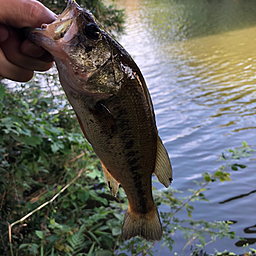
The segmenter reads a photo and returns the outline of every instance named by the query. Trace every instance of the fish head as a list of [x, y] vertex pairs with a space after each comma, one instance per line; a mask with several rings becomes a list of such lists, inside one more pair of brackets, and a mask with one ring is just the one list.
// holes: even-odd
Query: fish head
[[[72, 91], [87, 93], [88, 95], [95, 94], [109, 95], [114, 93], [119, 90], [120, 84], [115, 77], [118, 77], [120, 82], [121, 70], [116, 63], [113, 63], [113, 51], [110, 45], [110, 36], [104, 30], [99, 23], [90, 12], [82, 8], [73, 0], [69, 0], [66, 8], [60, 16], [51, 24], [42, 24], [41, 28], [32, 29], [29, 34], [29, 38], [52, 54], [58, 68], [62, 86], [68, 86]], [[112, 68], [115, 71], [107, 70]]]

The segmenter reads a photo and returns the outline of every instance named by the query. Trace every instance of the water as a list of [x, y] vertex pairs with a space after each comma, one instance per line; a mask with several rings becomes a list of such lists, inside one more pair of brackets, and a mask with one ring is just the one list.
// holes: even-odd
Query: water
[[[192, 180], [201, 180], [201, 173], [206, 171], [211, 173], [217, 170], [221, 163], [216, 161], [218, 157], [225, 149], [241, 146], [242, 141], [247, 141], [252, 147], [256, 147], [256, 48], [256, 4], [254, 0], [211, 0], [147, 0], [116, 0], [117, 6], [126, 9], [126, 34], [121, 37], [120, 42], [132, 56], [140, 68], [145, 78], [151, 94], [155, 110], [159, 133], [168, 151], [174, 170], [174, 181], [172, 187], [181, 190], [196, 188]], [[249, 167], [238, 172], [233, 172], [231, 177], [234, 182], [214, 183], [206, 194], [211, 203], [196, 203], [193, 218], [209, 221], [218, 220], [232, 220], [236, 222], [231, 228], [240, 236], [247, 238], [252, 247], [256, 248], [256, 162], [251, 157], [239, 161]], [[209, 245], [204, 249], [209, 253], [214, 253], [214, 248], [221, 252], [225, 249], [243, 254], [242, 241], [225, 239]], [[173, 251], [180, 253], [185, 243], [181, 233], [175, 236], [176, 243]], [[169, 255], [168, 250], [164, 248], [160, 254]], [[183, 255], [189, 255], [189, 247]], [[187, 218], [185, 213], [179, 217]], [[163, 188], [159, 183], [158, 188]]]

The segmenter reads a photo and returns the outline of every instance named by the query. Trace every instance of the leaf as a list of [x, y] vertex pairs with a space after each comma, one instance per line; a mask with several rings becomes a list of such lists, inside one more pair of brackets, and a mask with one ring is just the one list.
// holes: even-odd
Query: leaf
[[55, 219], [50, 219], [50, 224], [53, 226], [55, 226]]
[[115, 236], [122, 234], [121, 233], [121, 228], [119, 227], [114, 227], [112, 230], [112, 235]]
[[203, 175], [204, 179], [206, 182], [210, 182], [211, 181], [211, 177], [206, 171]]
[[89, 252], [88, 252], [87, 256], [91, 256], [92, 254], [96, 243], [94, 242], [90, 248]]
[[5, 95], [5, 89], [0, 83], [0, 100], [4, 100], [3, 99]]
[[226, 160], [227, 159], [224, 153], [222, 151], [222, 159]]
[[51, 148], [53, 153], [55, 153], [60, 149], [64, 148], [64, 145], [61, 143], [53, 142], [53, 144], [51, 144]]
[[83, 234], [80, 232], [78, 232], [74, 234], [68, 239], [68, 241], [72, 247], [73, 252], [74, 251], [79, 249], [79, 246], [80, 248], [83, 244], [85, 239], [84, 238]]
[[118, 220], [123, 221], [124, 219], [124, 215], [122, 214], [116, 213], [115, 211], [114, 215]]
[[29, 109], [29, 106], [27, 102], [23, 101], [21, 101], [22, 105], [27, 109]]
[[246, 168], [247, 166], [246, 165], [238, 164], [236, 165], [242, 169]]
[[41, 239], [45, 238], [44, 237], [44, 232], [42, 231], [37, 230], [35, 231], [37, 236]]
[[86, 203], [90, 196], [90, 193], [87, 191], [83, 190], [79, 190], [77, 194], [77, 197], [82, 203]]
[[243, 141], [242, 143], [243, 147], [248, 147], [248, 146], [247, 142]]
[[24, 136], [22, 139], [22, 140], [27, 146], [31, 146], [35, 147], [36, 145], [40, 145], [42, 141], [42, 137], [37, 136], [33, 136], [29, 137], [30, 136]]
[[51, 243], [52, 243], [59, 240], [59, 236], [56, 234], [54, 234], [50, 236], [45, 239], [50, 242]]
[[198, 238], [202, 245], [205, 246], [205, 237], [204, 237], [200, 235], [198, 235]]
[[88, 232], [96, 242], [100, 245], [100, 243], [98, 239], [92, 232], [88, 231]]
[[75, 201], [76, 197], [76, 195], [74, 194], [70, 194], [71, 199], [74, 201]]
[[112, 252], [108, 250], [100, 250], [102, 251], [97, 251], [96, 254], [96, 256], [112, 256]]
[[65, 209], [69, 207], [70, 205], [71, 204], [67, 201], [64, 201], [62, 205], [63, 208]]
[[28, 244], [24, 243], [26, 244], [21, 244], [19, 247], [19, 249], [21, 249], [29, 246], [29, 244]]
[[235, 171], [239, 170], [238, 169], [234, 163], [232, 166], [231, 164], [231, 169]]
[[38, 251], [39, 245], [35, 244], [31, 244], [31, 248], [34, 254], [34, 255], [38, 254]]
[[246, 168], [247, 166], [246, 165], [238, 164], [234, 163], [236, 164], [231, 165], [232, 170], [237, 171], [238, 169], [238, 167], [242, 169]]

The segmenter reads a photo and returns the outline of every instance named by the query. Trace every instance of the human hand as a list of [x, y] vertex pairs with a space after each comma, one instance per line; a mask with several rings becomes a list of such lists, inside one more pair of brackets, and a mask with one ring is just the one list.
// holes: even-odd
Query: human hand
[[46, 71], [52, 66], [53, 62], [51, 55], [43, 49], [33, 43], [28, 39], [23, 39], [24, 36], [20, 29], [26, 27], [39, 27], [44, 23], [50, 23], [55, 20], [57, 16], [39, 2], [35, 0], [0, 0], [0, 76], [16, 81], [23, 82], [30, 80], [33, 76], [34, 71]]

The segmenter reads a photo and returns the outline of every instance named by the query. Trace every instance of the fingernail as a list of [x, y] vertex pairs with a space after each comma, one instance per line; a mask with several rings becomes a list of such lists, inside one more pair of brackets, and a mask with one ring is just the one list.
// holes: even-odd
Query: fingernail
[[32, 57], [33, 57], [37, 58], [42, 56], [44, 54], [45, 50], [41, 48], [42, 47], [36, 45], [32, 43], [27, 43], [29, 44], [22, 45], [22, 52]]
[[8, 29], [4, 26], [0, 24], [0, 43], [2, 43], [6, 41], [8, 39], [9, 35]]

